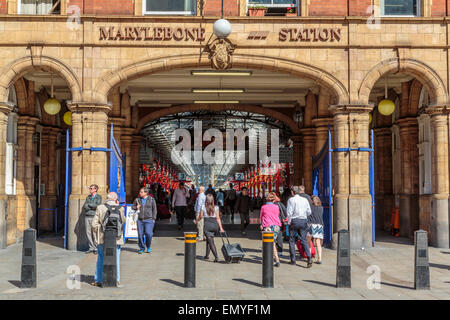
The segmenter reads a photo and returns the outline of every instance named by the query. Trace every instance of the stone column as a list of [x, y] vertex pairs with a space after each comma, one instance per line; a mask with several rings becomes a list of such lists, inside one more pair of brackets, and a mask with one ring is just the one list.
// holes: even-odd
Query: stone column
[[[108, 187], [107, 184], [107, 164], [108, 152], [102, 151], [96, 151], [85, 150], [81, 151], [72, 151], [72, 188], [69, 200], [68, 245], [69, 250], [87, 250], [87, 240], [85, 232], [84, 215], [81, 215], [81, 210], [86, 197], [89, 193], [89, 186], [96, 183], [99, 187], [99, 193], [105, 200]], [[75, 104], [68, 106], [72, 113], [71, 148], [108, 148], [108, 113], [112, 107], [105, 105]]]
[[333, 127], [333, 119], [331, 118], [318, 118], [313, 120], [313, 124], [315, 125], [315, 133], [316, 137], [315, 142], [315, 150], [314, 155], [318, 154], [320, 152], [324, 145], [328, 137], [328, 128], [330, 125], [330, 130], [332, 133]]
[[17, 176], [17, 193], [16, 197], [17, 201], [17, 228], [19, 232], [23, 232], [26, 229], [31, 227], [36, 228], [36, 214], [35, 210], [36, 204], [36, 196], [34, 192], [34, 181], [35, 151], [33, 147], [33, 136], [36, 131], [36, 125], [39, 121], [39, 119], [31, 116], [20, 116], [18, 122], [18, 147]]
[[370, 247], [372, 243], [372, 220], [371, 197], [369, 190], [369, 152], [365, 151], [358, 151], [359, 148], [369, 148], [369, 113], [373, 108], [370, 106], [349, 105], [351, 106], [331, 106], [330, 108], [334, 116], [334, 126], [335, 152], [333, 152], [334, 205], [333, 214], [333, 233], [332, 244], [333, 248], [337, 248], [337, 235], [339, 230], [346, 229], [350, 231], [350, 235], [351, 249], [358, 249]]
[[302, 156], [302, 151], [301, 153], [302, 147], [301, 140], [301, 136], [294, 136], [290, 138], [293, 140], [293, 151], [294, 173], [294, 177], [292, 183], [291, 181], [291, 185], [295, 185], [297, 186], [301, 185], [302, 181], [301, 180], [303, 175]]
[[392, 184], [392, 133], [390, 127], [374, 128], [375, 142], [375, 191], [375, 216], [376, 229], [381, 230], [390, 231], [391, 215], [394, 204], [394, 200]]
[[418, 123], [416, 118], [402, 118], [397, 121], [400, 130], [401, 150], [401, 159], [402, 187], [400, 197], [400, 206], [399, 210], [400, 218], [400, 235], [406, 237], [412, 238], [414, 236], [413, 232], [417, 230], [419, 226], [418, 189], [418, 155], [419, 155], [417, 146], [418, 142]]
[[139, 183], [139, 156], [141, 144], [142, 140], [143, 142], [143, 137], [139, 135], [133, 135], [132, 137], [131, 152], [131, 159], [130, 163], [131, 167], [131, 183], [132, 185], [130, 189], [131, 193], [130, 197], [133, 198], [137, 197], [137, 195], [139, 191], [140, 184]]
[[432, 205], [430, 226], [431, 232], [430, 237], [430, 241], [433, 246], [444, 248], [449, 248], [450, 244], [449, 231], [449, 126], [450, 116], [444, 108], [428, 108], [427, 111], [431, 118], [432, 152]]
[[[40, 208], [55, 209], [57, 206], [56, 202], [57, 198], [56, 179], [56, 141], [59, 128], [51, 127], [46, 126], [43, 129], [41, 148], [41, 184], [45, 184], [45, 195], [40, 197]], [[41, 212], [41, 217], [40, 222], [42, 231], [54, 231], [54, 212], [45, 210]]]
[[303, 151], [303, 175], [304, 179], [303, 183], [305, 186], [305, 192], [308, 194], [312, 194], [312, 158], [315, 154], [315, 128], [303, 128], [301, 130], [303, 137], [303, 143], [304, 147]]
[[7, 129], [8, 125], [8, 115], [12, 109], [10, 105], [3, 103], [0, 106], [0, 249], [5, 248], [7, 244], [7, 231], [6, 208], [8, 199], [5, 190], [5, 186], [6, 154]]

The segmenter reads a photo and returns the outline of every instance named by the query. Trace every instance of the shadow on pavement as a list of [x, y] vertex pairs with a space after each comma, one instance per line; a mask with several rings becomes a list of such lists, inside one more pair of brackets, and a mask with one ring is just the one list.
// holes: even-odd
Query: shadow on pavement
[[303, 281], [315, 284], [326, 286], [334, 288], [336, 288], [336, 284], [332, 284], [319, 281], [313, 280], [303, 280]]
[[15, 280], [8, 280], [9, 283], [17, 287], [17, 288], [21, 288], [21, 281]]
[[251, 281], [243, 279], [238, 279], [236, 278], [231, 280], [236, 281], [237, 281], [242, 283], [252, 285], [258, 287], [262, 287], [262, 285], [258, 283]]
[[184, 283], [179, 282], [171, 279], [160, 279], [160, 280], [168, 283], [171, 284], [181, 287], [185, 288], [184, 287]]
[[445, 270], [449, 270], [450, 272], [450, 265], [437, 264], [433, 263], [429, 263], [429, 266], [435, 268], [443, 269]]
[[414, 288], [402, 285], [396, 284], [391, 283], [381, 282], [381, 285], [385, 285], [395, 287], [404, 289], [408, 289], [413, 290]]
[[450, 254], [450, 252], [442, 251], [440, 251], [440, 253], [445, 254]]
[[135, 248], [125, 247], [122, 246], [122, 249], [120, 250], [125, 251], [136, 253], [138, 253], [139, 249]]

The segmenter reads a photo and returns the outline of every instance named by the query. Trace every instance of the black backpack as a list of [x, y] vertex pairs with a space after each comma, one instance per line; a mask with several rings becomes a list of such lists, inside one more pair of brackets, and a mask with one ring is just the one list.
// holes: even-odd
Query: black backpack
[[122, 226], [123, 224], [121, 215], [120, 210], [120, 206], [118, 205], [110, 206], [112, 205], [105, 204], [106, 208], [108, 209], [105, 215], [105, 217], [102, 224], [102, 230], [104, 234], [107, 230], [112, 230], [116, 233], [116, 237], [118, 241], [121, 237], [122, 233]]

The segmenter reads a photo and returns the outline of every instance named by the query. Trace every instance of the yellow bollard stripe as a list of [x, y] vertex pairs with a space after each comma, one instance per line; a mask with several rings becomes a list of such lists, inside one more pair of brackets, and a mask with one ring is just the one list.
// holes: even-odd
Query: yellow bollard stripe
[[270, 239], [263, 239], [263, 242], [269, 242], [273, 243], [274, 242], [273, 239], [268, 240]]
[[185, 240], [185, 243], [196, 243], [196, 240]]
[[188, 234], [190, 235], [185, 235], [185, 238], [195, 238], [198, 236], [195, 234]]

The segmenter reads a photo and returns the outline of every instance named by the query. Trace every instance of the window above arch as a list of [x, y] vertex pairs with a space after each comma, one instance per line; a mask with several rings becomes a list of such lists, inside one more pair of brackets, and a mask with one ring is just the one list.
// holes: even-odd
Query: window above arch
[[381, 16], [421, 16], [421, 0], [380, 0], [381, 10]]

